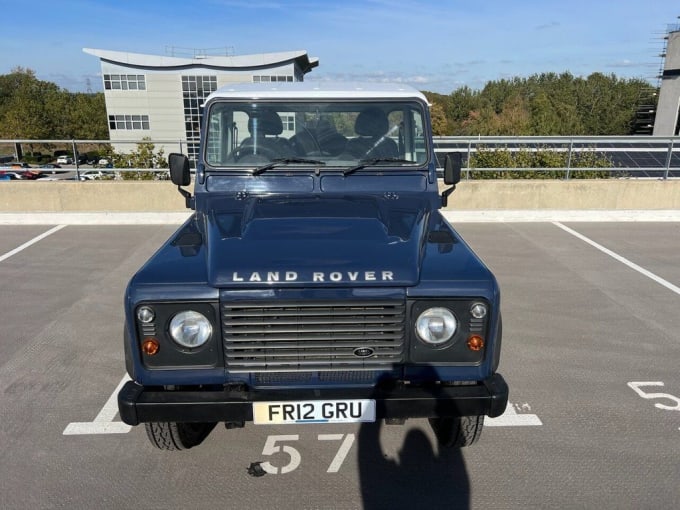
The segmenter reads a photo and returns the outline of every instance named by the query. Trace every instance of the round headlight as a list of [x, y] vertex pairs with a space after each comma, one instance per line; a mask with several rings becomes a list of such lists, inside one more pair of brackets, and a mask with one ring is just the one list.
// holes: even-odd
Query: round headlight
[[416, 331], [420, 339], [426, 343], [435, 346], [441, 345], [449, 341], [455, 333], [457, 328], [457, 321], [455, 316], [450, 310], [440, 307], [434, 307], [428, 309], [421, 313], [416, 322]]
[[194, 311], [184, 311], [175, 315], [170, 323], [169, 332], [174, 341], [183, 347], [190, 348], [196, 348], [205, 344], [211, 336], [212, 332], [212, 326], [208, 319], [201, 313]]
[[155, 312], [151, 307], [147, 306], [141, 306], [137, 311], [137, 317], [139, 321], [145, 324], [151, 323], [155, 318]]
[[481, 303], [474, 303], [471, 308], [470, 311], [471, 315], [476, 319], [480, 319], [484, 318], [487, 314], [487, 307], [485, 304]]

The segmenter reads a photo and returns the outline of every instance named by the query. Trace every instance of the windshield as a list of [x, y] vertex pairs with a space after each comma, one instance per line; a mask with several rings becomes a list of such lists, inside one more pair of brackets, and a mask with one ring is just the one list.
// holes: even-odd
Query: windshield
[[428, 155], [424, 129], [423, 107], [420, 103], [408, 101], [354, 102], [318, 102], [304, 101], [258, 102], [224, 102], [213, 103], [208, 116], [208, 126], [204, 157], [208, 167], [233, 167], [266, 168], [298, 166], [351, 167], [388, 165], [392, 167], [414, 168], [427, 162]]

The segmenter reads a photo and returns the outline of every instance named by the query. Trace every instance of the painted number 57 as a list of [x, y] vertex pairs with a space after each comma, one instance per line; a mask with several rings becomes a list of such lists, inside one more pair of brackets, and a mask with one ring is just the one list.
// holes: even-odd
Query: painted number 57
[[[281, 452], [288, 456], [288, 463], [278, 468], [268, 461], [261, 464], [262, 468], [268, 473], [273, 474], [286, 474], [291, 472], [298, 468], [301, 462], [301, 454], [297, 449], [289, 444], [280, 444], [299, 440], [299, 435], [276, 435], [268, 436], [261, 454], [269, 456]], [[337, 473], [345, 459], [353, 444], [355, 439], [354, 434], [320, 434], [316, 437], [318, 441], [336, 441], [341, 442], [340, 446], [336, 454], [327, 470], [328, 473]]]
[[665, 383], [658, 381], [654, 382], [627, 382], [628, 386], [636, 392], [641, 398], [653, 400], [658, 399], [673, 402], [673, 405], [668, 405], [665, 403], [657, 402], [653, 405], [659, 409], [680, 411], [680, 398], [667, 393], [659, 393], [647, 392], [642, 389], [644, 387], [663, 387]]

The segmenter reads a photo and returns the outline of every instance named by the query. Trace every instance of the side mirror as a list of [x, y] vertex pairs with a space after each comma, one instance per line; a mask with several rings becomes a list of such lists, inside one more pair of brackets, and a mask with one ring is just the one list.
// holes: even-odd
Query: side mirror
[[445, 189], [442, 193], [442, 206], [445, 207], [448, 205], [448, 198], [455, 189], [461, 178], [462, 162], [462, 158], [460, 153], [447, 153], [445, 157], [444, 170], [444, 183], [452, 187]]
[[190, 184], [191, 180], [189, 159], [185, 155], [177, 153], [171, 153], [168, 157], [169, 168], [170, 170], [171, 181], [178, 186], [186, 186]]
[[178, 191], [185, 199], [186, 207], [193, 209], [193, 200], [191, 194], [180, 187], [190, 185], [191, 180], [189, 159], [185, 155], [177, 153], [171, 153], [168, 157], [168, 161], [170, 172], [171, 181], [178, 186]]
[[445, 157], [444, 172], [444, 183], [448, 185], [455, 185], [459, 183], [461, 178], [462, 164], [462, 157], [460, 153], [447, 153]]

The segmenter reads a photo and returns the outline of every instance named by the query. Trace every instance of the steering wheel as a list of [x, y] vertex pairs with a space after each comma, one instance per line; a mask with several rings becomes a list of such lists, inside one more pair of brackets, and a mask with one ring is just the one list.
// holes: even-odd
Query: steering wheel
[[261, 156], [268, 159], [270, 161], [280, 156], [272, 149], [268, 147], [261, 145], [256, 146], [252, 144], [242, 145], [238, 150], [238, 156], [236, 159], [237, 161], [245, 157], [250, 156]]

